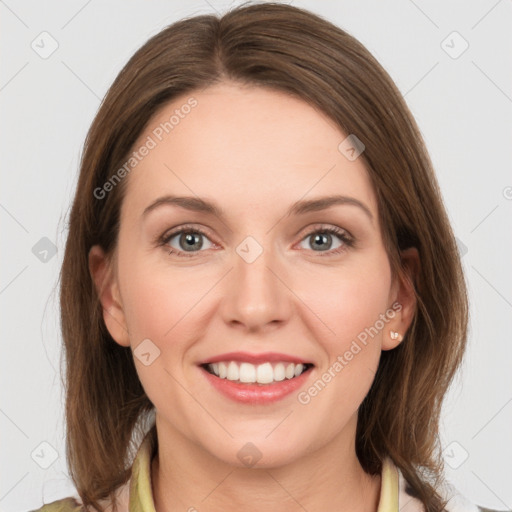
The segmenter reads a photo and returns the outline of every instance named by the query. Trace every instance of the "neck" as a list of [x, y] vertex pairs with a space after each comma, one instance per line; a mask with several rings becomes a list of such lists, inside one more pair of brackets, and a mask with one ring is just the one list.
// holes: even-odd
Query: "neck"
[[265, 507], [275, 512], [288, 512], [292, 510], [351, 512], [377, 512], [380, 495], [381, 477], [368, 475], [361, 466], [355, 452], [355, 420], [351, 424], [353, 434], [351, 443], [346, 443], [347, 436], [341, 436], [326, 444], [320, 449], [283, 466], [267, 468], [246, 468], [230, 465], [204, 452], [195, 444], [177, 434], [168, 436], [165, 429], [164, 443], [159, 435], [159, 449], [151, 464], [151, 478], [156, 512], [224, 512], [228, 511], [259, 512]]

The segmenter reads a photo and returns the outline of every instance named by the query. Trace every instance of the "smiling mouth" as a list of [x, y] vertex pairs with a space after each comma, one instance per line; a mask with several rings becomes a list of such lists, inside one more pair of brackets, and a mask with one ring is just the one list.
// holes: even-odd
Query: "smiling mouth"
[[257, 365], [245, 362], [231, 361], [209, 363], [199, 365], [209, 373], [218, 378], [242, 384], [252, 384], [267, 385], [276, 383], [287, 380], [291, 380], [310, 370], [314, 365], [309, 363], [303, 364], [301, 363], [297, 364], [289, 362], [267, 362]]

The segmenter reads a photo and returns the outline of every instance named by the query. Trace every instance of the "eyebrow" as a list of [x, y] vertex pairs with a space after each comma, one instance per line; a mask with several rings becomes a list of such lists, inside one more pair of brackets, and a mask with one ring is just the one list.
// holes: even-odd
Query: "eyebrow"
[[[359, 207], [369, 218], [373, 222], [373, 215], [370, 209], [363, 203], [356, 198], [339, 195], [333, 195], [307, 200], [301, 200], [291, 205], [285, 216], [297, 215], [301, 215], [312, 212], [321, 211], [337, 205], [349, 205]], [[145, 208], [142, 214], [143, 217], [147, 216], [150, 212], [163, 205], [174, 205], [191, 211], [204, 213], [224, 219], [226, 216], [224, 211], [213, 203], [198, 197], [165, 195], [157, 199]]]

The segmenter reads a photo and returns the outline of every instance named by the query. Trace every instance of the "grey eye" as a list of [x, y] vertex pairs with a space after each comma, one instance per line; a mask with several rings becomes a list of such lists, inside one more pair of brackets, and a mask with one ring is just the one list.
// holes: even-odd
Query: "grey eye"
[[[178, 251], [189, 252], [194, 252], [198, 251], [204, 247], [203, 239], [209, 241], [207, 242], [211, 244], [206, 235], [198, 231], [194, 231], [190, 230], [186, 231], [185, 230], [175, 233], [169, 238], [167, 243], [172, 248]], [[179, 246], [173, 245], [172, 241], [177, 238], [177, 245]], [[211, 247], [206, 247], [207, 249]]]

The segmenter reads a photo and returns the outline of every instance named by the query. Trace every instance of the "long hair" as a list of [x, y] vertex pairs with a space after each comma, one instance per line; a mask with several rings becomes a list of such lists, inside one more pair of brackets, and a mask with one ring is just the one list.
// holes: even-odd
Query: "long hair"
[[[116, 173], [126, 160], [134, 144], [152, 116], [173, 98], [225, 81], [274, 89], [292, 94], [329, 116], [345, 134], [355, 134], [366, 146], [361, 155], [377, 196], [380, 225], [393, 274], [406, 278], [399, 251], [416, 246], [422, 263], [413, 284], [417, 300], [415, 316], [403, 342], [393, 350], [383, 352], [373, 385], [359, 408], [355, 450], [364, 470], [371, 475], [381, 472], [383, 458], [389, 456], [401, 471], [428, 512], [440, 512], [446, 504], [435, 491], [444, 471], [439, 436], [439, 421], [443, 400], [463, 357], [466, 342], [468, 314], [466, 285], [455, 240], [442, 200], [433, 168], [418, 126], [392, 79], [366, 48], [351, 35], [316, 14], [285, 4], [267, 2], [239, 6], [221, 16], [201, 15], [179, 20], [152, 37], [130, 58], [109, 89], [88, 132], [80, 164], [80, 172], [69, 220], [69, 230], [60, 278], [61, 323], [66, 364], [66, 453], [71, 476], [84, 505], [103, 511], [99, 501], [109, 497], [115, 503], [114, 491], [129, 479], [134, 455], [143, 430], [141, 424], [154, 410], [139, 380], [130, 349], [116, 344], [105, 327], [102, 308], [88, 268], [88, 251], [97, 243], [111, 256], [117, 244], [121, 206], [127, 179], [122, 180], [103, 198], [96, 192]], [[156, 437], [154, 424], [148, 434]]]

